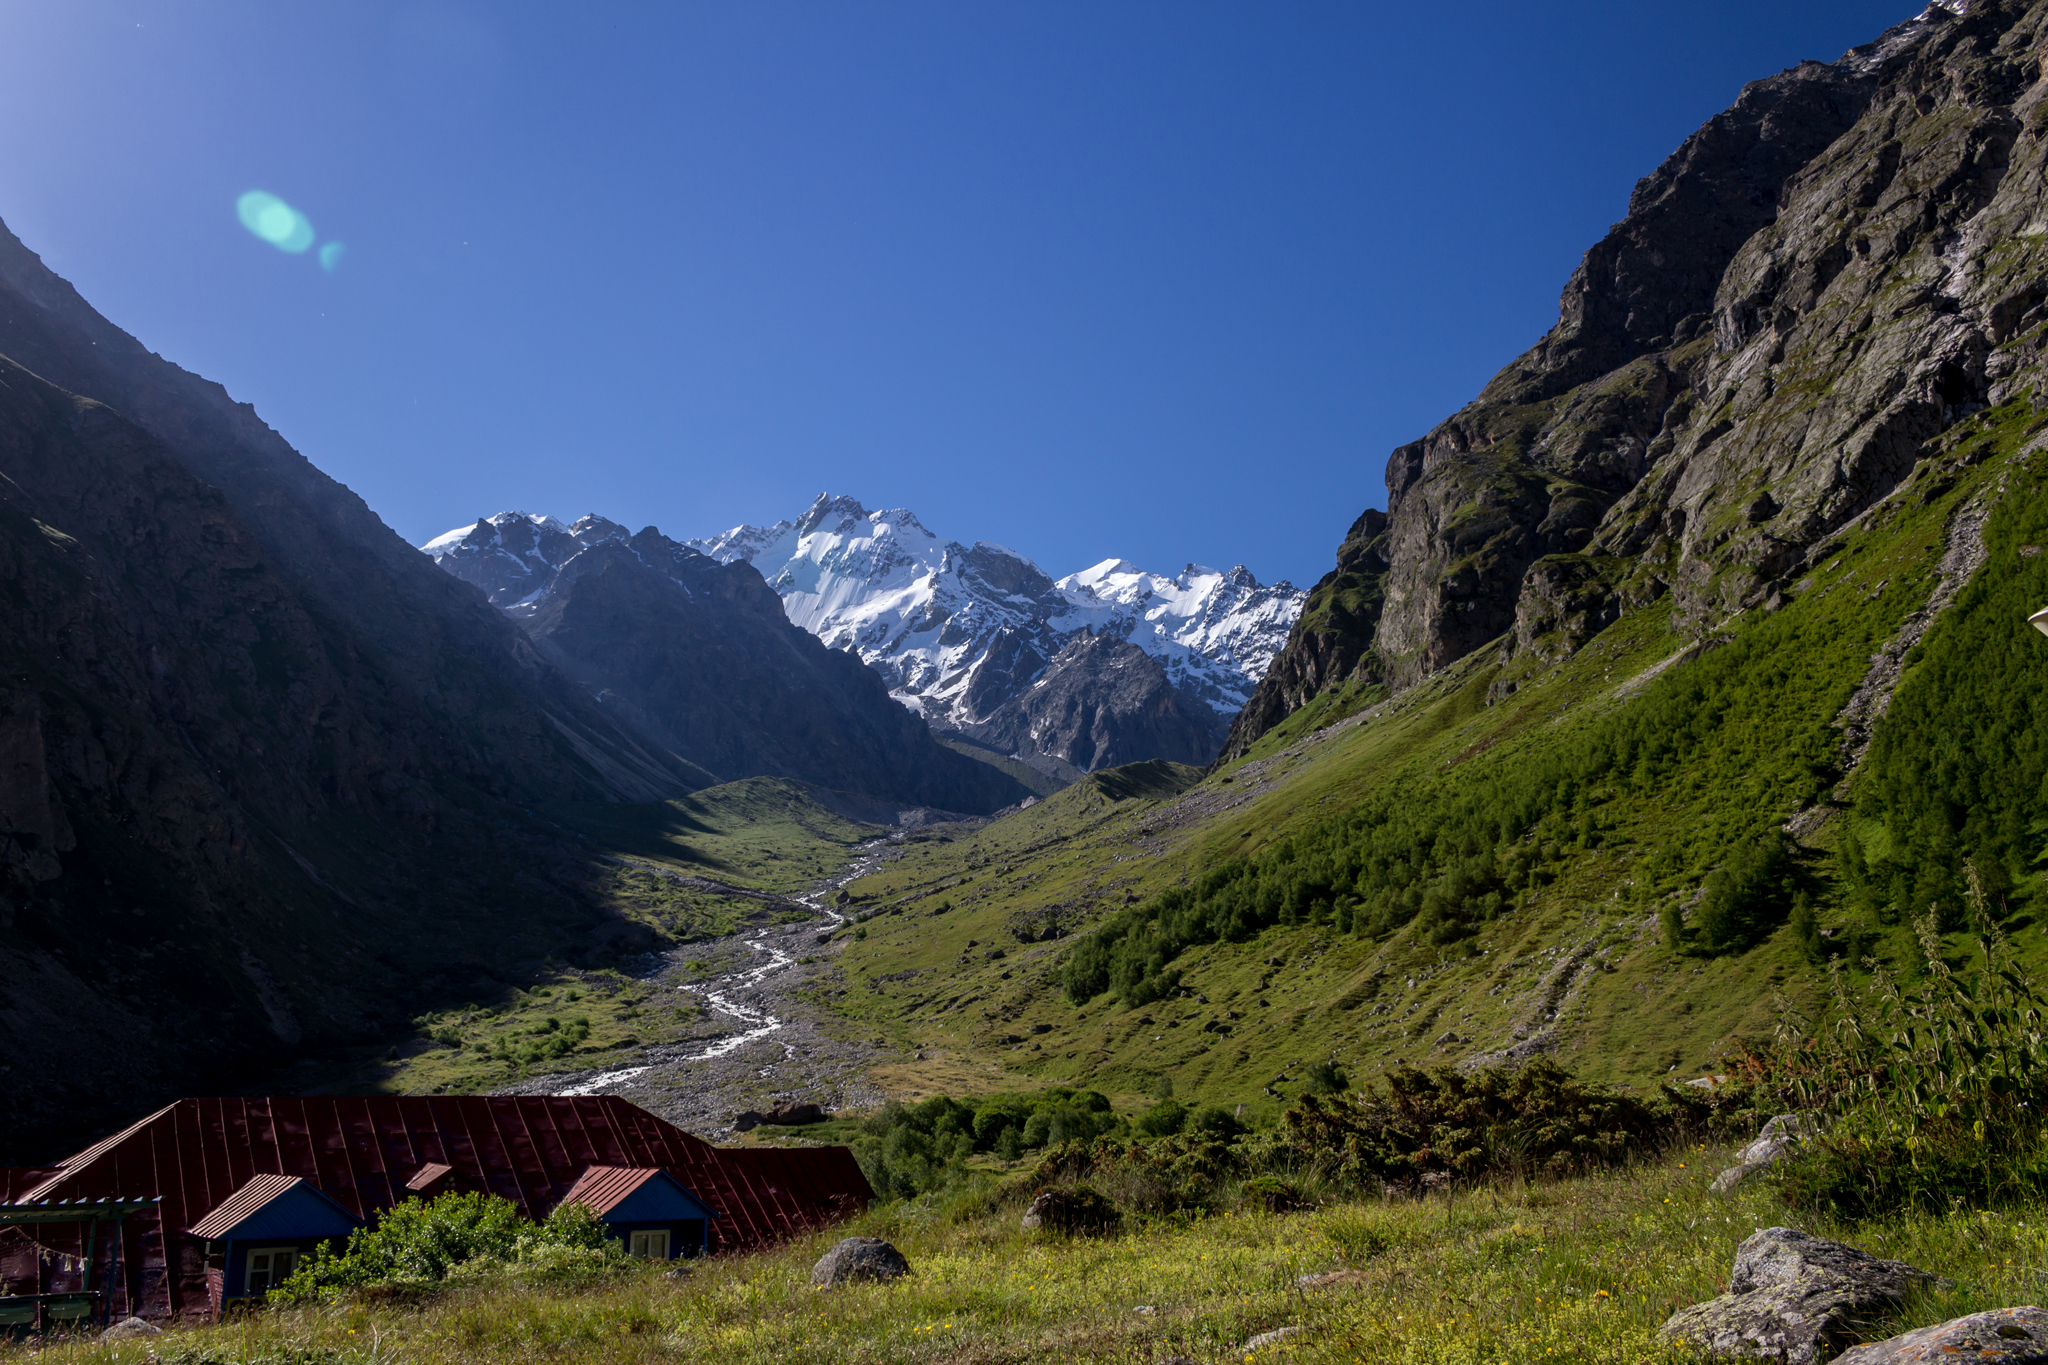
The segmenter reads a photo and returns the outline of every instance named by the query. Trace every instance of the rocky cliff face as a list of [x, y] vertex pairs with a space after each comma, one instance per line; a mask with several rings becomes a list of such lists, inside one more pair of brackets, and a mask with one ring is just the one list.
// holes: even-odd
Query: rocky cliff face
[[963, 737], [1006, 755], [1042, 754], [1083, 773], [1150, 759], [1193, 765], [1205, 764], [1216, 753], [1227, 732], [1224, 722], [1208, 706], [1190, 702], [1171, 683], [1160, 661], [1129, 642], [1085, 632], [1067, 643], [1044, 665], [1037, 683], [991, 708], [983, 718], [955, 727]]
[[591, 515], [566, 528], [552, 519], [506, 514], [481, 521], [458, 540], [446, 536], [432, 546], [444, 571], [478, 585], [526, 632], [547, 659], [579, 682], [610, 712], [689, 764], [709, 783], [753, 776], [787, 777], [911, 806], [984, 814], [1020, 800], [1026, 793], [1010, 777], [940, 746], [918, 718], [891, 699], [883, 680], [851, 653], [832, 648], [788, 621], [782, 600], [747, 561], [719, 562], [648, 527], [638, 533]]
[[0, 738], [0, 1072], [0, 1145], [15, 1151], [311, 1049], [377, 1038], [421, 1001], [546, 954], [595, 952], [622, 924], [594, 892], [585, 852], [522, 811], [549, 797], [643, 800], [688, 789], [680, 764], [617, 725], [469, 589], [441, 574], [220, 390], [156, 358], [98, 316], [12, 237], [0, 232]]
[[1678, 613], [1703, 628], [1730, 612], [1768, 604], [1832, 533], [1884, 498], [1911, 474], [1927, 442], [1961, 417], [2011, 396], [2036, 359], [2048, 298], [2048, 199], [2044, 199], [2043, 7], [2032, 3], [1944, 2], [1832, 64], [1810, 62], [1751, 85], [1635, 189], [1627, 217], [1591, 250], [1565, 289], [1557, 327], [1493, 379], [1472, 403], [1388, 461], [1388, 512], [1360, 519], [1225, 749], [1235, 756], [1311, 695], [1341, 683], [1382, 682], [1398, 690], [1481, 648], [1497, 648], [1507, 688], [1521, 672], [1550, 666], [1620, 615], [1671, 594]]

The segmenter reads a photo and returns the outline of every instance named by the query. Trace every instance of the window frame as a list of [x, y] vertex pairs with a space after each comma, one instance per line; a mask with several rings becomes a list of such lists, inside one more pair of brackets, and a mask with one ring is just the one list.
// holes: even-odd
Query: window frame
[[[628, 1254], [640, 1259], [657, 1260], [670, 1259], [674, 1241], [672, 1230], [667, 1228], [634, 1230], [628, 1234]], [[652, 1250], [654, 1241], [659, 1238], [659, 1252]], [[646, 1251], [637, 1249], [643, 1246], [649, 1247]]]
[[[276, 1288], [280, 1282], [295, 1271], [302, 1257], [302, 1252], [295, 1246], [250, 1247], [244, 1254], [244, 1295], [251, 1296]], [[254, 1278], [257, 1272], [255, 1261], [258, 1256], [271, 1257], [263, 1272], [269, 1279], [260, 1292], [254, 1285]], [[277, 1270], [275, 1258], [280, 1255], [291, 1258], [281, 1274]]]

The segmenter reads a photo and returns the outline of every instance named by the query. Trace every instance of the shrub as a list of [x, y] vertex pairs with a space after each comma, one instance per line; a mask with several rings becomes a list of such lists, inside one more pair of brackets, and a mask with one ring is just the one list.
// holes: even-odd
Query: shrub
[[1143, 1142], [1098, 1139], [1092, 1143], [1071, 1143], [1050, 1149], [1028, 1178], [1030, 1188], [1047, 1189], [1090, 1179], [1123, 1207], [1161, 1214], [1216, 1205], [1226, 1181], [1245, 1172], [1250, 1155], [1244, 1143], [1232, 1144], [1189, 1133]]
[[851, 1146], [872, 1188], [882, 1197], [913, 1197], [958, 1184], [968, 1176], [967, 1159], [977, 1153], [992, 1153], [1004, 1160], [1015, 1160], [1025, 1152], [1069, 1142], [1086, 1142], [1119, 1126], [1107, 1097], [1097, 1092], [1055, 1087], [1035, 1095], [996, 1095], [969, 1101], [940, 1096], [909, 1107], [891, 1102], [866, 1120]]
[[1664, 1145], [1686, 1129], [1703, 1124], [1716, 1099], [1680, 1095], [1671, 1088], [1654, 1104], [1607, 1087], [1582, 1082], [1548, 1059], [1538, 1058], [1516, 1068], [1493, 1068], [1472, 1073], [1397, 1068], [1350, 1100], [1304, 1096], [1284, 1115], [1282, 1144], [1302, 1165], [1321, 1168], [1345, 1183], [1407, 1185], [1492, 1174], [1573, 1174]]
[[2048, 1192], [2048, 1045], [2043, 1042], [2048, 1010], [2006, 937], [1991, 919], [1978, 879], [1967, 874], [1969, 898], [1978, 920], [1976, 969], [1958, 973], [1947, 964], [1935, 910], [1915, 922], [1923, 971], [1910, 986], [1875, 962], [1866, 986], [1855, 990], [1838, 962], [1829, 967], [1834, 1015], [1826, 1031], [1812, 1036], [1786, 1011], [1771, 1071], [1825, 1121], [1825, 1131], [1776, 1171], [1781, 1193], [1795, 1207], [1830, 1210], [1853, 1218], [1901, 1208], [1940, 1212], [1961, 1203], [1981, 1207]]
[[1310, 1093], [1333, 1095], [1348, 1090], [1350, 1083], [1348, 1075], [1333, 1059], [1312, 1064], [1307, 1073], [1306, 1086]]
[[1026, 1215], [1041, 1230], [1069, 1235], [1086, 1235], [1111, 1231], [1121, 1224], [1122, 1215], [1115, 1202], [1085, 1183], [1067, 1187], [1044, 1190], [1032, 1200]]
[[1240, 1207], [1259, 1207], [1269, 1212], [1278, 1213], [1292, 1212], [1308, 1207], [1311, 1203], [1292, 1182], [1273, 1175], [1259, 1175], [1246, 1180], [1240, 1188]]
[[1189, 1115], [1187, 1107], [1177, 1100], [1169, 1097], [1159, 1101], [1134, 1121], [1133, 1127], [1141, 1136], [1155, 1138], [1171, 1136], [1180, 1133], [1187, 1123]]
[[1206, 1106], [1190, 1116], [1187, 1127], [1193, 1134], [1216, 1141], [1227, 1142], [1234, 1140], [1248, 1131], [1247, 1127], [1228, 1109], [1221, 1106]]
[[1707, 876], [1701, 901], [1694, 920], [1702, 945], [1711, 952], [1727, 952], [1751, 946], [1776, 922], [1788, 859], [1782, 835], [1773, 830], [1735, 848], [1722, 867]]
[[624, 1251], [593, 1212], [580, 1205], [560, 1206], [539, 1225], [526, 1221], [511, 1202], [490, 1194], [457, 1192], [428, 1201], [412, 1198], [386, 1211], [373, 1227], [356, 1230], [339, 1254], [324, 1248], [306, 1261], [271, 1296], [274, 1301], [300, 1302], [354, 1289], [439, 1283], [460, 1267], [528, 1261], [561, 1262], [566, 1250], [581, 1264], [623, 1260]]

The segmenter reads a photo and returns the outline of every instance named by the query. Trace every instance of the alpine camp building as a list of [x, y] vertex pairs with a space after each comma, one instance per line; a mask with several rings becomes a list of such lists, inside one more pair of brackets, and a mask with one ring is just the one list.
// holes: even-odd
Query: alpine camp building
[[38, 1319], [215, 1316], [236, 1299], [257, 1299], [303, 1256], [410, 1197], [468, 1189], [502, 1196], [535, 1221], [568, 1202], [587, 1202], [640, 1255], [671, 1257], [768, 1245], [863, 1210], [873, 1194], [848, 1148], [717, 1148], [616, 1096], [371, 1096], [183, 1099], [47, 1168], [0, 1170], [0, 1317], [33, 1309]]

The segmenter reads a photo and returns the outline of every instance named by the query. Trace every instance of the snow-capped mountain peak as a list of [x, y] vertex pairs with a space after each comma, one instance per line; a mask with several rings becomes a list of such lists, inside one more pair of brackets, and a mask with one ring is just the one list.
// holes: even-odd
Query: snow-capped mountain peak
[[914, 697], [935, 720], [956, 710], [974, 676], [985, 672], [998, 633], [1030, 636], [1039, 668], [1080, 630], [1128, 641], [1163, 662], [1174, 684], [1226, 719], [1239, 709], [1283, 643], [1305, 596], [1285, 582], [1264, 588], [1242, 565], [1226, 573], [1192, 563], [1174, 577], [1153, 574], [1122, 558], [1111, 558], [1057, 580], [1015, 550], [984, 540], [969, 546], [942, 540], [904, 508], [870, 512], [852, 497], [823, 493], [796, 521], [741, 528], [689, 544], [716, 559], [748, 559], [781, 595], [792, 620], [837, 647], [856, 649], [908, 701]]
[[[1172, 724], [1198, 732], [1170, 755], [1193, 761], [1209, 754], [1284, 642], [1306, 596], [1285, 582], [1263, 587], [1242, 565], [1226, 572], [1191, 563], [1170, 577], [1113, 557], [1057, 580], [1027, 557], [995, 542], [943, 540], [906, 508], [869, 510], [853, 497], [824, 493], [797, 518], [763, 526], [740, 526], [683, 545], [722, 563], [748, 561], [781, 599], [789, 620], [833, 648], [853, 651], [882, 676], [898, 699], [937, 727], [973, 736], [1065, 666], [1099, 680], [1122, 676], [1149, 655], [1153, 689], [1182, 698]], [[510, 511], [436, 538], [423, 547], [448, 569], [483, 587], [493, 602], [512, 610], [546, 584], [555, 568], [586, 547], [631, 538], [623, 526], [592, 515], [567, 526], [552, 518]], [[1084, 641], [1101, 642], [1077, 653], [1069, 646]], [[991, 729], [1010, 734], [1015, 717]]]
[[425, 552], [436, 558], [476, 532], [477, 526], [488, 525], [501, 531], [518, 523], [525, 522], [537, 530], [566, 533], [570, 530], [553, 516], [512, 511], [500, 513], [481, 520], [475, 525], [456, 528], [432, 539], [420, 548]]

